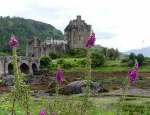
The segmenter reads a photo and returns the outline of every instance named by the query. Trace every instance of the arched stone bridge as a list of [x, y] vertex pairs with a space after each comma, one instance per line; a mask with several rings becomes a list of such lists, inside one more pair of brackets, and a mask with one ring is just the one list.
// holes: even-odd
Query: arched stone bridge
[[[38, 58], [30, 57], [22, 56], [18, 56], [18, 68], [20, 73], [23, 72], [21, 73], [29, 74], [33, 74], [34, 72], [39, 70], [40, 64], [40, 60]], [[0, 75], [13, 75], [13, 57], [11, 56], [0, 56]]]

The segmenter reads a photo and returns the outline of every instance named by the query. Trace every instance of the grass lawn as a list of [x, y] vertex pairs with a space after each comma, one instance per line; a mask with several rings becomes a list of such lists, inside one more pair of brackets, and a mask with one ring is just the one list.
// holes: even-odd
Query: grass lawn
[[[117, 105], [120, 97], [118, 96], [114, 96], [106, 95], [101, 93], [97, 94], [97, 92], [95, 95], [90, 98], [90, 100], [91, 104], [90, 104], [86, 115], [115, 115], [116, 113]], [[150, 111], [150, 97], [141, 97], [131, 96], [133, 97], [127, 96], [124, 101], [123, 104], [123, 115], [149, 115]], [[81, 115], [82, 109], [81, 111], [82, 100], [84, 96], [83, 94], [77, 94], [79, 95], [64, 96], [60, 96], [59, 99], [57, 110], [55, 110], [58, 115]], [[30, 102], [30, 106], [29, 108], [32, 114], [34, 115], [38, 115], [40, 110], [43, 109], [45, 109], [46, 110], [48, 115], [49, 115], [49, 106], [48, 108], [49, 102], [53, 110], [53, 99], [55, 99], [51, 96], [49, 97], [41, 97], [37, 98], [31, 97]], [[11, 111], [12, 103], [11, 101], [6, 102], [5, 100], [5, 103], [2, 104], [0, 110], [0, 115], [9, 115]], [[16, 105], [15, 108], [16, 115], [25, 115], [20, 107], [21, 106]], [[0, 101], [2, 101], [5, 96], [6, 95], [1, 95], [0, 97]]]

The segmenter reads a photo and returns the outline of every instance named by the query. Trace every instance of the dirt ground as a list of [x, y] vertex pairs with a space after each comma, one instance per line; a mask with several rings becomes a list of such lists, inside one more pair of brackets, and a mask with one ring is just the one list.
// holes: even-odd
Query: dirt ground
[[[127, 76], [127, 72], [123, 71], [125, 72], [116, 72], [110, 73], [94, 72], [92, 74], [93, 78], [96, 82], [99, 77], [103, 82], [102, 84], [105, 89], [109, 90], [109, 93], [112, 94], [120, 94], [122, 91], [122, 85], [119, 80], [122, 78]], [[139, 73], [137, 82], [134, 86], [130, 87], [128, 93], [131, 94], [145, 96], [150, 96], [150, 72], [147, 72], [143, 73]], [[67, 79], [68, 83], [73, 81], [83, 79], [81, 78], [85, 75], [84, 72], [72, 72], [70, 73], [64, 73], [63, 76], [69, 76]], [[48, 87], [49, 82], [40, 82], [42, 83], [32, 84], [29, 85], [31, 91], [32, 90], [46, 90]], [[12, 87], [6, 86], [0, 86], [0, 94], [10, 92], [11, 88]], [[144, 79], [143, 81], [139, 79]], [[113, 78], [117, 78], [117, 80], [115, 79]]]

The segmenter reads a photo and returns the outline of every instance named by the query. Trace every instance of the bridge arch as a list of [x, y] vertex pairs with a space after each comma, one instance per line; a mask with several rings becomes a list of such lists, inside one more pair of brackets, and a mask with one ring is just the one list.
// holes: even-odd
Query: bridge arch
[[32, 69], [33, 73], [38, 70], [38, 68], [36, 64], [34, 62], [32, 65]]
[[22, 63], [20, 66], [20, 72], [27, 74], [31, 73], [30, 72], [29, 66], [25, 63]]
[[13, 75], [14, 73], [13, 69], [13, 65], [14, 64], [10, 63], [8, 65], [8, 73], [9, 75]]

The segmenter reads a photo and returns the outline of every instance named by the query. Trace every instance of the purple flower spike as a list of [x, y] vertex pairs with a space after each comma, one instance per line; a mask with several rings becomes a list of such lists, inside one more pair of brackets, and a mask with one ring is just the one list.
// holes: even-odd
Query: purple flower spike
[[16, 37], [11, 37], [10, 40], [9, 44], [11, 48], [12, 47], [15, 45], [18, 46], [19, 42], [14, 38]]
[[62, 79], [62, 75], [63, 73], [61, 69], [58, 69], [56, 76], [56, 79], [59, 85], [61, 84]]
[[139, 62], [135, 61], [135, 65], [133, 69], [128, 71], [128, 75], [130, 79], [130, 83], [133, 85], [135, 82], [136, 78], [138, 75], [138, 63]]
[[95, 37], [95, 33], [93, 31], [90, 37], [86, 42], [85, 46], [88, 47], [90, 44], [90, 46], [94, 46], [96, 38]]
[[46, 111], [44, 110], [40, 110], [40, 115], [46, 115]]

